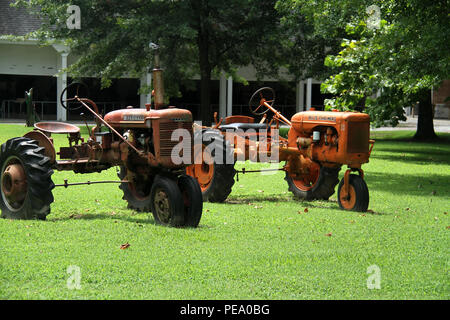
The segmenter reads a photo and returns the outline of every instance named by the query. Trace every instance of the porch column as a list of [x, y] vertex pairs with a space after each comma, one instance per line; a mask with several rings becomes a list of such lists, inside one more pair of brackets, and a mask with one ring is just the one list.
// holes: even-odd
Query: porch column
[[306, 110], [310, 110], [311, 106], [312, 96], [312, 78], [308, 78], [307, 80], [307, 84], [306, 101]]
[[232, 107], [233, 105], [232, 97], [233, 91], [233, 80], [231, 76], [229, 76], [227, 82], [227, 109], [226, 116], [231, 116], [233, 113]]
[[[63, 72], [63, 73], [57, 76], [57, 121], [63, 121], [63, 122], [67, 121], [67, 110], [63, 108], [62, 103], [61, 105], [60, 97], [62, 92], [67, 86], [67, 72]], [[68, 53], [62, 51], [61, 56], [61, 70], [63, 70], [68, 67], [67, 66], [67, 59]], [[64, 92], [62, 99], [65, 100], [67, 97], [67, 92]]]
[[297, 82], [296, 91], [296, 112], [299, 112], [304, 111], [304, 93], [305, 95], [304, 88], [304, 82], [305, 81], [301, 80]]
[[[57, 63], [60, 67], [56, 76], [57, 78], [57, 93], [56, 100], [57, 106], [56, 115], [57, 121], [67, 121], [67, 110], [63, 108], [63, 107], [60, 101], [61, 94], [63, 90], [67, 87], [67, 72], [60, 72], [67, 68], [67, 57], [69, 54], [69, 48], [61, 44], [53, 44], [54, 49], [60, 54], [61, 60]], [[67, 98], [66, 91], [61, 99], [65, 100]]]
[[224, 74], [222, 72], [220, 76], [219, 95], [219, 117], [217, 118], [225, 118], [227, 113], [227, 80]]

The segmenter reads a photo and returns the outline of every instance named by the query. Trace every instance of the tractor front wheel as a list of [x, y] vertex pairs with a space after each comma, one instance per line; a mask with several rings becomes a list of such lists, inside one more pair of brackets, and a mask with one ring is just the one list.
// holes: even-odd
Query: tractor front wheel
[[39, 219], [44, 220], [50, 212], [50, 205], [53, 201], [52, 189], [54, 188], [54, 184], [51, 179], [53, 172], [51, 168], [51, 160], [45, 154], [45, 149], [39, 146], [36, 141], [26, 138], [12, 138], [0, 146], [0, 172], [1, 176], [0, 180], [1, 186], [0, 206], [3, 218], [14, 219]]
[[349, 177], [349, 190], [348, 195], [345, 195], [343, 191], [344, 181], [344, 177], [341, 181], [338, 188], [338, 202], [341, 209], [347, 210], [364, 212], [367, 211], [369, 202], [369, 195], [368, 188], [363, 178], [358, 175], [350, 174]]
[[175, 227], [184, 226], [184, 205], [183, 196], [177, 184], [176, 180], [166, 176], [161, 175], [157, 175], [154, 180], [151, 190], [150, 199], [151, 210], [155, 219], [156, 223], [163, 225]]
[[193, 228], [197, 227], [200, 221], [202, 215], [203, 203], [201, 188], [195, 178], [187, 175], [182, 175], [178, 181], [178, 185], [180, 189], [183, 196], [184, 206], [184, 226]]

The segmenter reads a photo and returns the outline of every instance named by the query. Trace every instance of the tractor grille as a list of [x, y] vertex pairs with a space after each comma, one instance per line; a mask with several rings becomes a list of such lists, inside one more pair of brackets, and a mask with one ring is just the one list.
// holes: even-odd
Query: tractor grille
[[[182, 128], [188, 130], [192, 140], [192, 122], [167, 122], [163, 123], [160, 123], [160, 157], [170, 157], [173, 149], [180, 141], [171, 141], [172, 134], [174, 130]], [[191, 141], [183, 141], [183, 143], [189, 144], [186, 146], [183, 148], [191, 148]]]
[[348, 134], [347, 153], [363, 153], [368, 152], [369, 148], [369, 122], [348, 122]]

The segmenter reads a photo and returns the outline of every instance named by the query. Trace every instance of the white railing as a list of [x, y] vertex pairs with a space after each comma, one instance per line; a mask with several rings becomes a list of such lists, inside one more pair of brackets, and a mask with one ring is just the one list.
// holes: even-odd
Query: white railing
[[[14, 116], [20, 118], [26, 118], [27, 108], [26, 104], [24, 99], [18, 99], [16, 100], [3, 100], [0, 106], [0, 119], [10, 119]], [[41, 120], [47, 120], [56, 119], [56, 109], [57, 101], [33, 101], [34, 108], [37, 114]], [[123, 108], [120, 102], [96, 102], [97, 105], [101, 114], [108, 106], [112, 110]], [[68, 119], [70, 116], [74, 116], [74, 113], [68, 112]], [[46, 112], [49, 108], [53, 108], [52, 112]], [[81, 109], [78, 110], [82, 113]]]

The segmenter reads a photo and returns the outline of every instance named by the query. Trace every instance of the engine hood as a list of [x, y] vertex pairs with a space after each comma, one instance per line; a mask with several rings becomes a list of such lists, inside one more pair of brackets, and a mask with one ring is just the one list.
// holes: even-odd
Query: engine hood
[[192, 122], [192, 114], [189, 110], [183, 109], [179, 109], [174, 107], [170, 107], [166, 109], [152, 110], [140, 109], [136, 108], [130, 109], [124, 109], [112, 111], [105, 115], [104, 120], [110, 124], [114, 126], [135, 124], [136, 125], [145, 125], [147, 120], [158, 120], [176, 122]]

